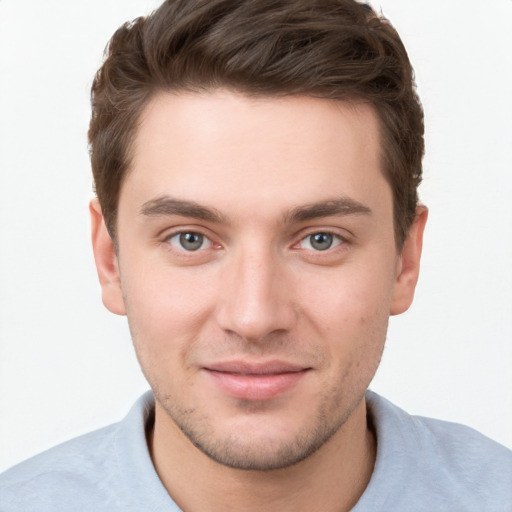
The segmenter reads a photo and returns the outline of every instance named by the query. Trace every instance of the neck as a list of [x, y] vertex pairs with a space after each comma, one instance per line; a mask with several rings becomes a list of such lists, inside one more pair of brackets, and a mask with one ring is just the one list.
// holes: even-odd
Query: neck
[[268, 471], [249, 471], [230, 468], [213, 461], [193, 445], [175, 425], [157, 403], [155, 414], [155, 425], [149, 439], [151, 454], [157, 472], [164, 486], [181, 509], [193, 512], [199, 511], [218, 512], [241, 511], [245, 512], [262, 511], [296, 512], [315, 510], [339, 512], [352, 509], [364, 491], [370, 479], [375, 461], [376, 443], [374, 436], [367, 424], [366, 415], [366, 405], [363, 399], [340, 430], [318, 450], [302, 462], [286, 468]]

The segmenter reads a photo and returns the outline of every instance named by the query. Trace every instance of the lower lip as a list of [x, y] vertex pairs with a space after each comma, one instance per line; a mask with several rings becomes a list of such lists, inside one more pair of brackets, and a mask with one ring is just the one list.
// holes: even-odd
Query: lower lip
[[208, 373], [222, 390], [228, 395], [236, 399], [257, 401], [260, 400], [269, 400], [285, 392], [294, 386], [304, 377], [308, 370], [276, 374], [264, 375], [245, 375], [207, 370]]

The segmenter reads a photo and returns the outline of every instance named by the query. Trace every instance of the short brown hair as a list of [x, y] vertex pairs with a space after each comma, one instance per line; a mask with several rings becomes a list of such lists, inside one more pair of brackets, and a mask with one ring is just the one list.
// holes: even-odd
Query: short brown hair
[[121, 184], [130, 164], [130, 152], [142, 111], [152, 97], [160, 91], [202, 91], [222, 87], [248, 94], [265, 96], [304, 95], [340, 100], [357, 100], [371, 103], [380, 119], [383, 171], [393, 191], [394, 222], [397, 247], [401, 247], [414, 218], [418, 199], [417, 188], [421, 181], [424, 146], [423, 112], [415, 88], [413, 71], [405, 49], [396, 31], [385, 18], [376, 14], [368, 5], [351, 0], [166, 0], [154, 13], [125, 24], [116, 31], [107, 47], [105, 62], [96, 75], [92, 88], [92, 115], [89, 132], [90, 152], [96, 191], [110, 235], [115, 241], [117, 208]]

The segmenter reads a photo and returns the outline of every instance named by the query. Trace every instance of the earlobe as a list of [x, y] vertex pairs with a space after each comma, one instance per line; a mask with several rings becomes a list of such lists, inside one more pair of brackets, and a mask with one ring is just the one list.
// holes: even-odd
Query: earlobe
[[126, 311], [121, 286], [118, 259], [113, 242], [107, 230], [99, 202], [97, 199], [93, 199], [90, 203], [89, 207], [91, 218], [92, 244], [97, 271], [102, 291], [102, 299], [106, 308], [113, 313], [120, 315], [125, 315]]
[[428, 215], [428, 210], [425, 206], [421, 205], [416, 208], [416, 216], [414, 221], [410, 228], [409, 232], [402, 249], [399, 262], [399, 267], [396, 278], [394, 292], [390, 312], [391, 315], [397, 315], [406, 311], [410, 306], [412, 302], [419, 274], [421, 256], [424, 230]]

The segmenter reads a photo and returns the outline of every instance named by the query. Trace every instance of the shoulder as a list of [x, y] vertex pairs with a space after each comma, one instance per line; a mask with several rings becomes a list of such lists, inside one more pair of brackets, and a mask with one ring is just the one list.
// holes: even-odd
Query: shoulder
[[41, 510], [46, 510], [44, 505], [57, 502], [69, 506], [71, 511], [81, 499], [86, 499], [93, 504], [97, 498], [102, 498], [101, 489], [107, 475], [111, 473], [115, 465], [114, 446], [113, 439], [116, 435], [117, 425], [113, 425], [69, 441], [33, 457], [11, 468], [0, 476], [0, 510], [31, 510], [30, 504], [37, 499]]
[[427, 467], [431, 474], [437, 475], [437, 479], [460, 490], [465, 489], [477, 499], [489, 499], [500, 495], [506, 496], [512, 506], [512, 451], [467, 426], [423, 417], [413, 416], [411, 420], [418, 442], [418, 451], [429, 463]]
[[378, 491], [397, 500], [419, 500], [425, 504], [425, 510], [448, 510], [500, 512], [512, 507], [512, 451], [468, 427], [463, 425], [417, 416], [412, 416], [371, 391], [366, 397], [370, 416], [375, 425], [377, 440], [377, 460], [371, 484], [379, 487]]
[[461, 424], [423, 417], [410, 415], [387, 400], [373, 392], [369, 392], [367, 396], [367, 403], [379, 434], [387, 439], [392, 436], [401, 436], [404, 441], [412, 442], [416, 452], [425, 452], [436, 461], [445, 461], [449, 465], [454, 464], [454, 470], [461, 465], [474, 469], [488, 464], [498, 468], [502, 467], [512, 471], [512, 451], [471, 428]]
[[129, 510], [130, 506], [123, 506], [140, 484], [139, 471], [145, 471], [147, 481], [143, 487], [149, 488], [158, 481], [153, 469], [145, 438], [145, 426], [153, 404], [151, 395], [144, 395], [136, 403], [123, 421], [71, 440], [44, 452], [13, 467], [0, 475], [0, 512], [45, 512], [61, 510], [93, 510], [98, 511]]

